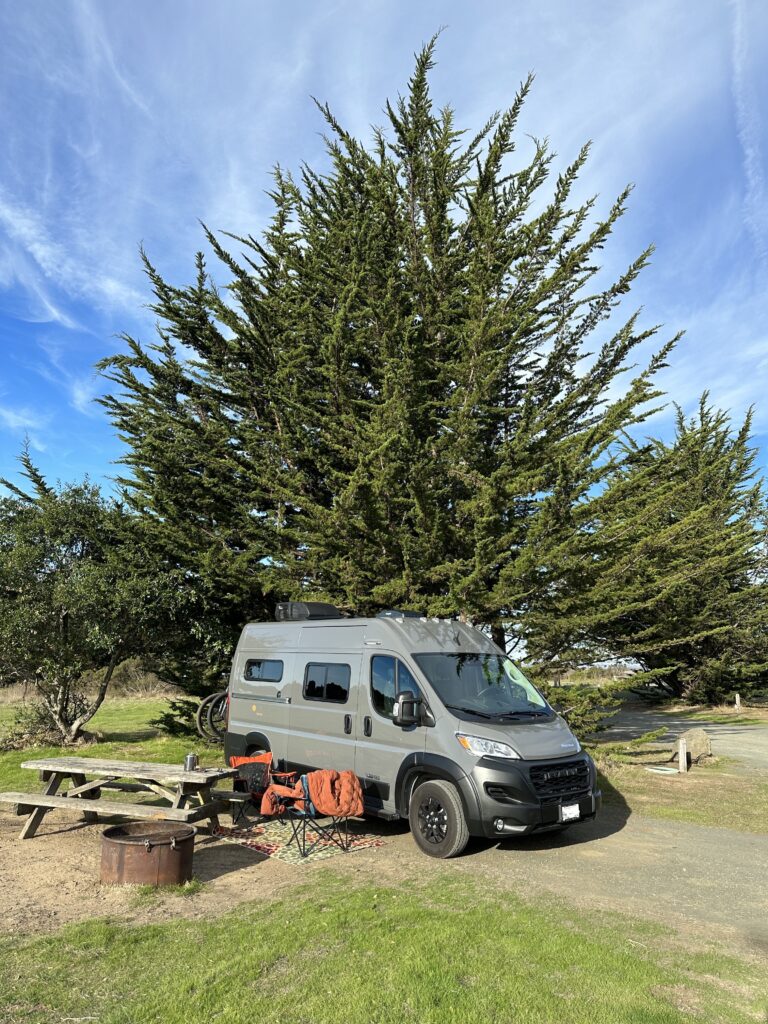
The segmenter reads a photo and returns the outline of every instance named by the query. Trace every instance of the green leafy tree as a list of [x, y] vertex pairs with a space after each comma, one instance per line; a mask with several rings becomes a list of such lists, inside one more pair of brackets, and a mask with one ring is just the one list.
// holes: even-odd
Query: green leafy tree
[[[695, 417], [687, 420], [678, 407], [673, 440], [626, 441], [625, 458], [617, 465], [604, 492], [573, 516], [571, 543], [561, 546], [564, 585], [539, 612], [532, 643], [545, 658], [556, 652], [567, 660], [619, 656], [642, 666], [638, 680], [653, 680], [673, 695], [703, 702], [722, 700], [729, 692], [765, 686], [768, 679], [768, 552], [766, 548], [765, 497], [755, 470], [756, 451], [750, 444], [751, 414], [734, 430], [726, 413], [711, 408], [705, 393]], [[578, 600], [579, 586], [567, 583], [579, 577], [589, 596], [588, 605]]]
[[611, 317], [650, 255], [646, 250], [611, 284], [597, 285], [600, 255], [625, 208], [629, 188], [599, 217], [595, 198], [575, 199], [589, 147], [553, 180], [553, 152], [537, 141], [526, 161], [515, 157], [516, 125], [532, 81], [526, 81], [509, 109], [493, 116], [473, 138], [456, 128], [451, 108], [435, 108], [428, 88], [435, 40], [419, 53], [406, 95], [387, 107], [387, 122], [367, 146], [349, 134], [325, 105], [318, 106], [327, 127], [327, 164], [320, 171], [304, 166], [296, 179], [278, 168], [272, 189], [273, 217], [263, 235], [234, 238], [242, 254], [234, 256], [209, 232], [206, 238], [230, 282], [221, 293], [198, 255], [196, 281], [188, 287], [172, 286], [145, 257], [160, 326], [155, 344], [126, 337], [127, 351], [101, 364], [115, 390], [103, 401], [127, 446], [126, 501], [146, 518], [153, 545], [195, 581], [206, 609], [200, 631], [228, 649], [242, 620], [263, 613], [276, 597], [323, 596], [350, 610], [369, 612], [391, 605], [465, 617], [526, 641], [538, 609], [563, 582], [557, 554], [574, 510], [598, 493], [616, 461], [607, 457], [619, 433], [644, 418], [658, 394], [652, 380], [673, 342], [663, 344], [645, 367], [615, 386], [638, 345], [655, 335], [632, 314], [611, 326]]
[[[120, 505], [102, 497], [98, 488], [88, 482], [55, 488], [48, 485], [25, 452], [21, 457], [24, 474], [31, 486], [28, 493], [4, 480], [8, 493], [0, 498], [0, 678], [5, 684], [21, 683], [37, 694], [50, 727], [67, 743], [75, 741], [103, 702], [118, 663], [131, 656], [161, 656], [171, 629], [178, 628], [185, 601], [185, 582], [178, 573], [153, 564], [142, 544], [136, 518], [128, 515]], [[99, 674], [95, 694], [86, 685], [86, 677]]]

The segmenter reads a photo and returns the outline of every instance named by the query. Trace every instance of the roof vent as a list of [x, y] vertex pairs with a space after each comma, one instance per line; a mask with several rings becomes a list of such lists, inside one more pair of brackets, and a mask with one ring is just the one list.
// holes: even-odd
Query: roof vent
[[277, 622], [292, 621], [334, 619], [339, 619], [343, 617], [339, 609], [332, 604], [320, 602], [296, 602], [291, 601], [277, 603], [275, 610], [275, 618]]

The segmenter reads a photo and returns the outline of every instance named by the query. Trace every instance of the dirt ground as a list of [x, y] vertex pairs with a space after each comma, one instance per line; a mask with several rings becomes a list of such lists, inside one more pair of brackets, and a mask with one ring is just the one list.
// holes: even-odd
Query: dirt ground
[[577, 905], [659, 920], [698, 940], [720, 942], [761, 957], [768, 955], [768, 894], [767, 889], [768, 837], [644, 818], [610, 806], [595, 823], [578, 824], [561, 836], [499, 843], [473, 841], [464, 856], [444, 863], [420, 854], [404, 825], [368, 822], [365, 828], [380, 833], [385, 845], [298, 865], [264, 858], [250, 850], [201, 835], [194, 851], [194, 875], [206, 884], [193, 896], [165, 895], [139, 901], [132, 887], [101, 886], [98, 882], [102, 824], [84, 824], [63, 811], [50, 813], [34, 839], [18, 841], [21, 820], [8, 813], [0, 814], [0, 933], [47, 933], [66, 923], [105, 915], [135, 922], [159, 922], [178, 917], [194, 919], [229, 911], [246, 901], [272, 900], [325, 869], [349, 875], [351, 882], [396, 884], [431, 876], [465, 874], [485, 880], [502, 894], [506, 889], [531, 898], [542, 892], [568, 906]]

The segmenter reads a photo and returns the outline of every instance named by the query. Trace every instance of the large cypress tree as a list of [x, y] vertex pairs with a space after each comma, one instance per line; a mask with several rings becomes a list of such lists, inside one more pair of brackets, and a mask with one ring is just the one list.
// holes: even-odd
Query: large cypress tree
[[436, 109], [428, 88], [435, 40], [420, 52], [405, 96], [387, 107], [387, 125], [366, 145], [349, 135], [326, 106], [318, 106], [327, 127], [327, 165], [319, 170], [304, 166], [297, 177], [275, 171], [272, 221], [261, 236], [233, 237], [238, 256], [209, 232], [207, 238], [230, 283], [220, 293], [199, 256], [196, 282], [173, 288], [147, 260], [161, 335], [151, 346], [126, 337], [128, 351], [102, 364], [116, 389], [104, 402], [128, 447], [122, 484], [132, 505], [144, 514], [165, 557], [175, 557], [207, 601], [207, 635], [230, 643], [236, 624], [263, 611], [274, 597], [316, 595], [362, 613], [394, 604], [435, 614], [458, 613], [525, 638], [559, 587], [580, 585], [557, 557], [575, 514], [597, 494], [619, 456], [609, 457], [619, 433], [641, 420], [658, 394], [651, 380], [673, 343], [664, 343], [646, 367], [615, 387], [636, 347], [656, 331], [639, 329], [636, 315], [607, 323], [650, 255], [646, 250], [609, 286], [595, 287], [601, 253], [625, 208], [627, 189], [600, 218], [595, 198], [575, 202], [576, 181], [587, 163], [588, 146], [552, 181], [554, 154], [540, 141], [523, 162], [515, 156], [515, 129], [532, 81], [525, 81], [512, 105], [470, 138], [456, 128], [451, 108]]
[[[750, 444], [751, 414], [734, 430], [726, 413], [712, 409], [705, 393], [696, 416], [688, 420], [677, 407], [675, 437], [669, 442], [656, 438], [643, 442], [626, 440], [625, 458], [616, 466], [603, 493], [578, 511], [559, 556], [566, 585], [538, 609], [531, 633], [532, 647], [545, 657], [558, 653], [563, 659], [620, 657], [643, 668], [638, 679], [652, 680], [674, 695], [705, 703], [721, 700], [732, 691], [764, 686], [768, 675], [768, 552], [766, 544], [765, 498], [755, 470], [756, 451]], [[586, 589], [588, 604], [579, 596]]]

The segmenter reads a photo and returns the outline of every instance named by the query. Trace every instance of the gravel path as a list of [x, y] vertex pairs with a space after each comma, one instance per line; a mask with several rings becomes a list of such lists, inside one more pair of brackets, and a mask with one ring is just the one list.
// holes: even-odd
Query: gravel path
[[724, 724], [693, 720], [686, 716], [645, 707], [641, 705], [631, 704], [622, 709], [611, 721], [610, 725], [601, 736], [610, 740], [629, 740], [649, 731], [664, 728], [666, 732], [661, 742], [673, 741], [684, 731], [696, 727], [703, 727], [711, 737], [714, 753], [736, 759], [747, 767], [768, 771], [768, 725], [744, 725], [737, 723]]

